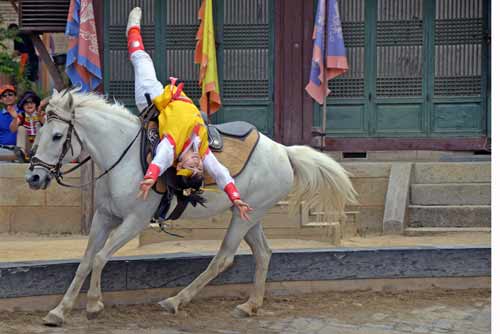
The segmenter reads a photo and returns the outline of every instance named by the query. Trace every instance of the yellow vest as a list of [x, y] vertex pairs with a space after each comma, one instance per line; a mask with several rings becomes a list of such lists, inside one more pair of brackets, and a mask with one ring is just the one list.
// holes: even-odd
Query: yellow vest
[[160, 112], [159, 117], [159, 129], [160, 139], [167, 137], [175, 146], [175, 161], [189, 144], [193, 133], [197, 134], [201, 141], [198, 152], [200, 157], [204, 157], [208, 151], [208, 134], [203, 119], [199, 110], [185, 94], [181, 91], [177, 94], [177, 86], [167, 85], [162, 94], [154, 98], [153, 102]]

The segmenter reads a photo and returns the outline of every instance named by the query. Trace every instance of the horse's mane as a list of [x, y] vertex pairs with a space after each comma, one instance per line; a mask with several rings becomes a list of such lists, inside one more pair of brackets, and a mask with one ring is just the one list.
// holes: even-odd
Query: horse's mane
[[108, 101], [107, 97], [93, 92], [81, 92], [73, 90], [69, 91], [69, 93], [64, 91], [58, 92], [55, 90], [48, 103], [56, 106], [65, 111], [65, 105], [67, 104], [70, 93], [73, 98], [73, 108], [86, 108], [100, 112], [104, 112], [108, 114], [112, 113], [113, 114], [129, 120], [133, 122], [137, 122], [138, 118], [133, 114], [122, 104], [115, 100], [112, 102]]

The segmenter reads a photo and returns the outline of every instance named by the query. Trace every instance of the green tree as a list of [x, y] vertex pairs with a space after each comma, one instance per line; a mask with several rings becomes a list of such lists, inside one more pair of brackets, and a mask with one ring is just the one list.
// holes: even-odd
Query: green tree
[[[0, 73], [4, 74], [10, 77], [13, 81], [19, 91], [22, 92], [28, 90], [32, 90], [35, 88], [33, 83], [27, 79], [25, 75], [20, 72], [19, 58], [14, 56], [13, 52], [8, 46], [9, 41], [19, 40], [17, 36], [16, 37], [17, 32], [3, 27], [0, 30]], [[0, 17], [0, 26], [3, 26], [3, 23]]]

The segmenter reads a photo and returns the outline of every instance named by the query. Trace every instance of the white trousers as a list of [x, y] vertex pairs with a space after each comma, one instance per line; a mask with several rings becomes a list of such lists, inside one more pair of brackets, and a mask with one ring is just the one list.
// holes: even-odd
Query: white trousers
[[164, 87], [162, 83], [157, 79], [153, 61], [147, 52], [140, 50], [133, 52], [130, 58], [134, 68], [135, 86], [135, 100], [137, 108], [141, 112], [148, 105], [145, 97], [145, 93], [149, 93], [152, 99], [162, 94]]

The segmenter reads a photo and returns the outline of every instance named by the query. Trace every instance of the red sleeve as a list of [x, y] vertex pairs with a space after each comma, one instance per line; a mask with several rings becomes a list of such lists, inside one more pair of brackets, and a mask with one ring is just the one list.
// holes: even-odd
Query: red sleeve
[[225, 187], [224, 190], [228, 196], [231, 201], [233, 202], [236, 200], [242, 199], [241, 198], [240, 193], [233, 182], [229, 182]]
[[144, 177], [144, 179], [152, 179], [155, 181], [156, 181], [160, 173], [160, 167], [153, 163], [151, 163], [148, 168]]

